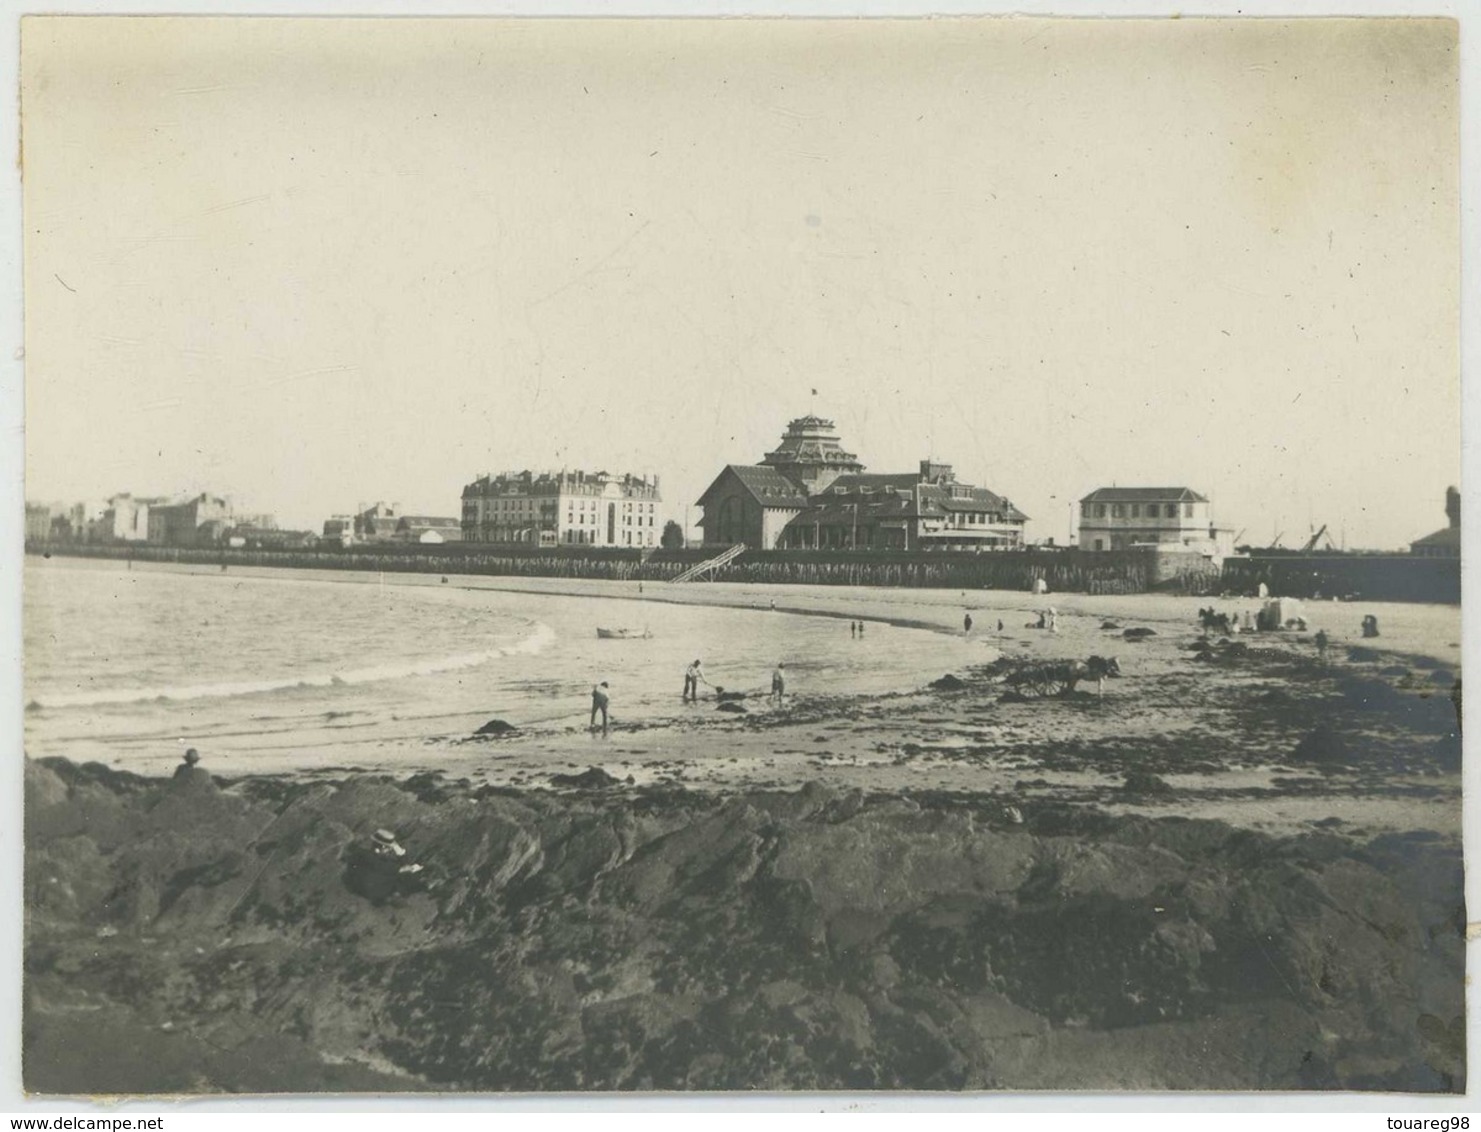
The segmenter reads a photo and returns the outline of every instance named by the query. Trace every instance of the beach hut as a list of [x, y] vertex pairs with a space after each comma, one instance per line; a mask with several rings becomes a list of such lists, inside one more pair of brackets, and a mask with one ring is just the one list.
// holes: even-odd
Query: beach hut
[[1277, 598], [1268, 600], [1264, 603], [1259, 619], [1259, 628], [1263, 630], [1274, 630], [1283, 628], [1303, 617], [1303, 612], [1299, 601], [1292, 598]]

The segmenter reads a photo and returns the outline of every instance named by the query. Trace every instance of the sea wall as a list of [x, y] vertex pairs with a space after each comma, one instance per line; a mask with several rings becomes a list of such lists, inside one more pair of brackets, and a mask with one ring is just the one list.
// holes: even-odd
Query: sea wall
[[[1263, 581], [1273, 595], [1309, 598], [1317, 595], [1389, 601], [1460, 602], [1460, 561], [1401, 555], [1263, 555], [1215, 562], [1200, 555], [1147, 549], [1093, 552], [1064, 548], [975, 553], [784, 550], [749, 550], [713, 575], [713, 580], [729, 582], [974, 589], [1029, 590], [1042, 578], [1051, 592], [1126, 594], [1157, 590], [1201, 594], [1230, 590], [1253, 593]], [[667, 581], [717, 553], [715, 549], [540, 548], [481, 544], [417, 545], [383, 544], [288, 550], [201, 547], [179, 548], [140, 544], [27, 544], [27, 553], [189, 564], [644, 581]]]
[[1461, 560], [1404, 555], [1329, 555], [1266, 553], [1225, 560], [1223, 577], [1225, 587], [1242, 592], [1255, 592], [1263, 582], [1271, 594], [1309, 599], [1317, 597], [1410, 602], [1459, 603], [1461, 599]]
[[[714, 580], [732, 582], [1028, 590], [1041, 578], [1052, 592], [1136, 593], [1155, 588], [1206, 587], [1210, 575], [1162, 567], [1156, 554], [1143, 551], [1084, 552], [1066, 549], [970, 553], [940, 553], [750, 550], [715, 574]], [[28, 545], [30, 553], [187, 564], [552, 577], [633, 581], [667, 581], [717, 553], [713, 548], [640, 550], [615, 548], [536, 548], [466, 544], [409, 547], [399, 544], [288, 550], [101, 544]]]

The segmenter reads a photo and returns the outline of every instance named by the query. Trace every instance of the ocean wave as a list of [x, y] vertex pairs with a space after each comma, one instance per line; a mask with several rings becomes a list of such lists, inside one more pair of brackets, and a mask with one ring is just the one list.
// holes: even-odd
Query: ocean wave
[[32, 710], [238, 697], [326, 687], [349, 686], [438, 674], [474, 667], [505, 657], [534, 655], [549, 646], [556, 638], [556, 632], [544, 623], [536, 622], [532, 631], [517, 642], [487, 650], [384, 664], [336, 672], [275, 678], [160, 687], [98, 689], [37, 695], [28, 702], [27, 709]]

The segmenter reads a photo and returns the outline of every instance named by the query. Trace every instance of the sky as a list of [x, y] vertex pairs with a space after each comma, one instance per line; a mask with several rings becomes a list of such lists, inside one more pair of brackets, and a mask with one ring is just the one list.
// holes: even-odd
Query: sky
[[486, 471], [563, 468], [660, 475], [667, 516], [697, 524], [699, 496], [725, 463], [757, 463], [794, 416], [819, 412], [872, 471], [906, 471], [932, 456], [1028, 512], [1030, 538], [1067, 538], [1073, 501], [1102, 485], [1187, 485], [1211, 497], [1215, 519], [1254, 543], [1300, 543], [1322, 523], [1350, 547], [1395, 548], [1444, 525], [1443, 489], [1460, 478], [1458, 89], [1456, 27], [1446, 20], [1096, 20], [568, 21], [27, 17], [22, 28], [27, 498], [61, 500], [211, 491], [304, 528], [381, 499], [415, 513], [458, 515], [461, 486]]

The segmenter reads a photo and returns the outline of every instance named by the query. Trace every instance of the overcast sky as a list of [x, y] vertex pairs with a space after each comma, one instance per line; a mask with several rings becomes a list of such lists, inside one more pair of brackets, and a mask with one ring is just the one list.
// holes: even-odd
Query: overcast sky
[[1454, 25], [1443, 21], [595, 21], [76, 19], [30, 17], [23, 26], [28, 498], [46, 500], [211, 490], [300, 526], [381, 498], [416, 512], [458, 515], [461, 486], [485, 470], [562, 467], [660, 473], [667, 512], [680, 519], [724, 463], [758, 462], [791, 418], [815, 408], [873, 471], [904, 471], [930, 454], [1029, 512], [1031, 537], [1066, 537], [1072, 500], [1103, 484], [1186, 484], [1212, 497], [1216, 518], [1261, 544], [1283, 529], [1288, 546], [1325, 521], [1352, 546], [1397, 547], [1444, 524], [1443, 488], [1459, 479], [1457, 54]]

